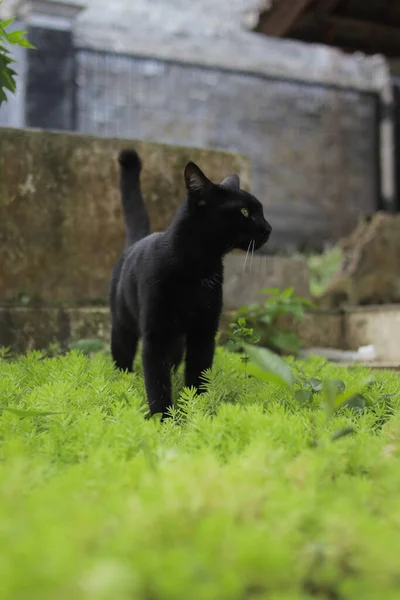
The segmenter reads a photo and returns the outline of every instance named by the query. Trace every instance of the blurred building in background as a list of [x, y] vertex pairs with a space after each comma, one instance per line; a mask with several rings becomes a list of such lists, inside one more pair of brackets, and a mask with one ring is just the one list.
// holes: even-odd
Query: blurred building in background
[[362, 217], [378, 209], [397, 210], [396, 176], [399, 172], [399, 87], [400, 25], [399, 9], [389, 1], [277, 0], [273, 3], [253, 0], [202, 0], [190, 4], [181, 0], [68, 0], [26, 0], [19, 3], [5, 0], [1, 14], [19, 14], [16, 26], [28, 28], [30, 41], [38, 47], [34, 52], [17, 48], [18, 94], [0, 108], [0, 125], [35, 127], [237, 151], [251, 157], [253, 168], [253, 192], [262, 200], [275, 232], [270, 244], [275, 250], [318, 249], [348, 233]]

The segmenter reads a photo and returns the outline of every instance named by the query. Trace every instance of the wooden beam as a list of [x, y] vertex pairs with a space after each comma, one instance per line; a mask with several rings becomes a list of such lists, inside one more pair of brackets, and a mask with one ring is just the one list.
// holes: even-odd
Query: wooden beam
[[[329, 16], [342, 4], [343, 0], [319, 0], [315, 9], [315, 19], [318, 24]], [[333, 23], [329, 23], [324, 26], [321, 34], [323, 43], [330, 45], [332, 45], [337, 34], [338, 30], [337, 24]]]
[[[343, 0], [316, 0], [316, 4], [302, 14], [296, 22], [295, 24], [297, 29], [301, 30], [302, 29], [310, 24], [317, 24], [324, 20], [326, 25], [326, 20], [333, 12], [337, 8], [342, 4]], [[328, 29], [330, 30], [335, 28], [329, 27]]]
[[331, 25], [336, 25], [339, 29], [343, 27], [349, 27], [357, 31], [363, 35], [368, 36], [374, 34], [384, 39], [388, 36], [396, 36], [399, 41], [399, 49], [400, 47], [400, 28], [381, 24], [369, 21], [355, 19], [346, 17], [332, 16], [325, 18], [324, 22]]
[[314, 12], [317, 19], [321, 17], [326, 16], [334, 11], [343, 0], [317, 0], [316, 6]]
[[288, 33], [291, 28], [304, 11], [315, 1], [313, 0], [280, 0], [274, 3], [273, 7], [260, 16], [260, 22], [256, 29], [266, 35], [276, 37], [281, 37]]

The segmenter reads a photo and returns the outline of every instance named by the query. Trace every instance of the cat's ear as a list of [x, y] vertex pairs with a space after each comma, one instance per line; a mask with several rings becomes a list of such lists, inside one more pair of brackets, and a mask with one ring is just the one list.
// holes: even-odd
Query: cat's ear
[[184, 175], [186, 187], [190, 195], [191, 195], [200, 200], [213, 186], [213, 183], [208, 179], [197, 165], [193, 162], [189, 162], [185, 168]]
[[223, 180], [220, 185], [222, 187], [236, 191], [240, 191], [240, 180], [238, 175], [236, 174], [232, 174]]

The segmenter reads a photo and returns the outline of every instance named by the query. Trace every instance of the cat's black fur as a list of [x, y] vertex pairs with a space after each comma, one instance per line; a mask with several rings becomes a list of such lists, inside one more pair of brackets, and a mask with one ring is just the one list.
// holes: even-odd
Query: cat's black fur
[[231, 175], [219, 185], [213, 184], [194, 163], [187, 163], [184, 174], [187, 191], [186, 198], [166, 231], [149, 235], [149, 219], [142, 197], [140, 185], [141, 160], [134, 150], [126, 149], [119, 154], [121, 196], [126, 225], [126, 249], [113, 270], [110, 291], [110, 303], [112, 318], [111, 352], [117, 368], [131, 371], [139, 338], [142, 338], [142, 356], [148, 402], [151, 414], [161, 413], [165, 416], [171, 404], [171, 369], [179, 365], [186, 350], [185, 382], [187, 386], [200, 387], [202, 372], [212, 366], [217, 331], [222, 308], [223, 256], [234, 248], [246, 250], [254, 246], [255, 251], [267, 242], [272, 228], [264, 218], [261, 202], [240, 188], [238, 175]]

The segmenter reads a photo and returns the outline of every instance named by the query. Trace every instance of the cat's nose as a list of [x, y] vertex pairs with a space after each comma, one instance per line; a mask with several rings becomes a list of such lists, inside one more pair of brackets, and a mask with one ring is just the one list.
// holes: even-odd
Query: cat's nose
[[265, 238], [266, 236], [266, 242], [270, 236], [272, 229], [271, 225], [264, 219], [263, 227], [263, 231]]

